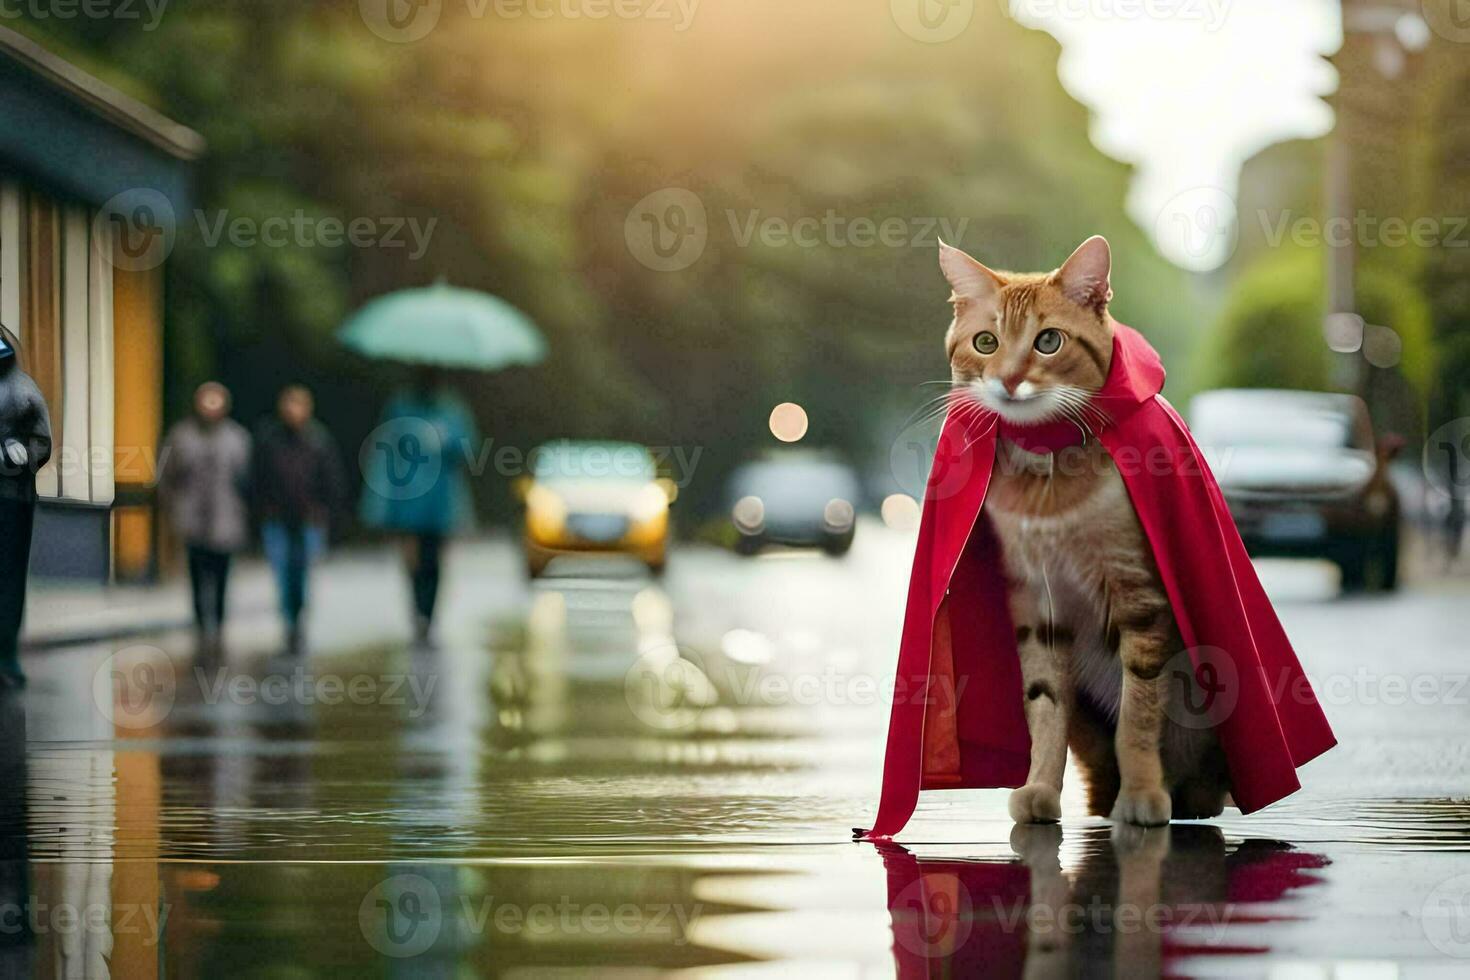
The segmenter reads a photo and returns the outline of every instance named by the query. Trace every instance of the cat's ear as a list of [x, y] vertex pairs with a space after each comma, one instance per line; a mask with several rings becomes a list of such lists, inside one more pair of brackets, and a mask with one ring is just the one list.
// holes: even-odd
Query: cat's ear
[[1054, 275], [1054, 281], [1068, 298], [1077, 304], [1100, 312], [1112, 297], [1110, 282], [1111, 257], [1110, 248], [1106, 239], [1096, 234], [1083, 242], [1062, 265]]
[[963, 251], [939, 240], [940, 266], [953, 290], [951, 299], [957, 310], [966, 303], [992, 300], [1005, 284], [1004, 279]]

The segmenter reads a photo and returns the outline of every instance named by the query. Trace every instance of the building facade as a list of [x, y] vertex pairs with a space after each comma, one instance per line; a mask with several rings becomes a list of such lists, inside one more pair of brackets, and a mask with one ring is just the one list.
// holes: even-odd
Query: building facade
[[145, 578], [156, 571], [157, 537], [153, 492], [162, 421], [163, 377], [163, 274], [178, 215], [187, 213], [190, 164], [203, 150], [202, 137], [88, 75], [27, 38], [0, 27], [0, 321], [21, 338], [23, 367], [35, 378], [50, 406], [55, 444], [52, 462], [37, 476], [41, 499], [31, 560], [34, 575], [99, 580]]

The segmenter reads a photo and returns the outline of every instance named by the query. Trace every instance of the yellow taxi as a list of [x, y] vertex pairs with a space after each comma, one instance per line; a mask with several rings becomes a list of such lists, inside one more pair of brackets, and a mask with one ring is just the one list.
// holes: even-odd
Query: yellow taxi
[[532, 578], [540, 577], [558, 556], [629, 556], [642, 562], [654, 575], [663, 572], [669, 538], [669, 506], [677, 492], [672, 481], [659, 478], [654, 459], [647, 448], [632, 443], [563, 441], [540, 446], [530, 456], [530, 475], [518, 486], [525, 505], [524, 546], [527, 571]]

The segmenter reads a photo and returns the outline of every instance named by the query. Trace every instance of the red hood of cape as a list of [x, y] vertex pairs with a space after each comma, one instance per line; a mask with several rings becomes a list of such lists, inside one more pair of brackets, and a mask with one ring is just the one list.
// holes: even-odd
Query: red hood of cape
[[[1251, 564], [1219, 489], [1180, 417], [1160, 394], [1166, 376], [1158, 355], [1138, 332], [1114, 322], [1114, 348], [1108, 379], [1093, 400], [1108, 420], [1095, 434], [1113, 458], [1146, 534], [1197, 676], [1211, 696], [1208, 706], [1229, 763], [1235, 803], [1247, 813], [1299, 789], [1295, 769], [1336, 742]], [[1053, 452], [1081, 441], [1084, 433], [1070, 422], [1018, 427], [968, 412], [951, 412], [942, 429], [926, 491], [900, 648], [879, 812], [873, 829], [858, 832], [868, 839], [886, 840], [904, 827], [923, 789], [1021, 786], [1027, 775], [1030, 745], [1024, 718], [1019, 667], [1000, 569], [999, 544], [981, 514], [999, 434], [1035, 452]], [[958, 734], [958, 769], [939, 778], [926, 763], [926, 712], [953, 711], [953, 724], [942, 727]]]

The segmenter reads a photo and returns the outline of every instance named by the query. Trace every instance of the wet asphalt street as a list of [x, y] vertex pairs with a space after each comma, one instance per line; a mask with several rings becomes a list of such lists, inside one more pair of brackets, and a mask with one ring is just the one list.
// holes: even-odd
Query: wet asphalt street
[[313, 654], [300, 664], [274, 659], [270, 630], [241, 625], [222, 659], [197, 658], [185, 634], [31, 653], [29, 690], [0, 704], [7, 749], [0, 758], [0, 977], [606, 976], [1074, 976], [1456, 977], [1470, 974], [1470, 670], [1465, 617], [1470, 581], [1418, 576], [1396, 597], [1337, 597], [1334, 572], [1316, 564], [1264, 564], [1263, 575], [1342, 744], [1303, 770], [1304, 791], [1256, 815], [1126, 834], [1086, 816], [1073, 778], [1061, 827], [1012, 830], [1001, 791], [927, 794], [898, 848], [849, 842], [850, 828], [872, 818], [887, 720], [881, 685], [891, 674], [911, 541], [880, 526], [863, 526], [847, 559], [782, 554], [750, 560], [692, 546], [674, 555], [662, 581], [616, 567], [582, 566], [529, 587], [510, 544], [482, 545], [454, 556], [442, 644], [415, 652], [398, 637], [396, 579], [327, 589], [315, 611]]

